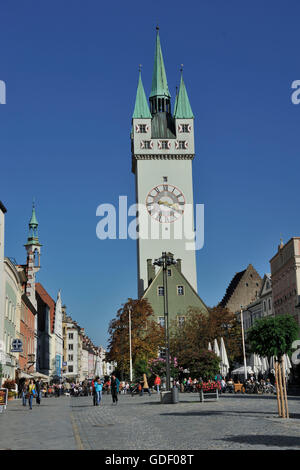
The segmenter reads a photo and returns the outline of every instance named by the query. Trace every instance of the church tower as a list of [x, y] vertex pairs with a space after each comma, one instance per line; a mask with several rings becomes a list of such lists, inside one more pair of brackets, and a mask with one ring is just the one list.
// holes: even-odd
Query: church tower
[[197, 281], [194, 236], [195, 236], [194, 223], [192, 164], [194, 157], [194, 117], [184, 83], [182, 70], [179, 90], [176, 95], [173, 113], [171, 107], [171, 95], [169, 91], [159, 35], [159, 30], [157, 26], [154, 66], [152, 80], [152, 86], [148, 104], [143, 85], [140, 70], [134, 112], [132, 118], [131, 144], [132, 154], [132, 170], [135, 175], [136, 191], [136, 201], [138, 205], [138, 238], [137, 242], [138, 260], [138, 293], [139, 299], [148, 287], [147, 260], [159, 258], [164, 251], [173, 253], [175, 259], [181, 259], [181, 271], [197, 293]]
[[27, 274], [26, 294], [36, 309], [37, 307], [37, 303], [35, 293], [35, 284], [36, 282], [35, 277], [36, 273], [40, 270], [40, 259], [41, 245], [38, 238], [38, 223], [35, 212], [35, 206], [33, 202], [32, 215], [29, 224], [29, 233], [28, 237], [27, 242], [25, 246], [27, 253], [26, 276]]

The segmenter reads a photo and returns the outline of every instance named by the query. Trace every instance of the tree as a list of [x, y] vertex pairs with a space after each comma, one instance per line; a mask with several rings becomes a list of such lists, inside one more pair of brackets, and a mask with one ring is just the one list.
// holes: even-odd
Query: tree
[[218, 340], [223, 337], [226, 347], [228, 358], [231, 363], [235, 360], [239, 360], [242, 356], [241, 329], [239, 318], [227, 310], [219, 306], [208, 309], [210, 314], [206, 315], [196, 308], [189, 308], [187, 312], [185, 324], [180, 326], [173, 323], [171, 331], [172, 331], [170, 340], [171, 354], [179, 358], [181, 353], [189, 349], [199, 349], [207, 350], [209, 341], [211, 344], [215, 338]]
[[252, 328], [247, 331], [247, 338], [252, 352], [262, 356], [275, 357], [275, 370], [278, 410], [278, 415], [284, 418], [288, 417], [288, 409], [286, 389], [285, 373], [283, 359], [284, 354], [291, 353], [292, 344], [298, 335], [298, 326], [292, 315], [279, 315], [275, 317], [266, 317], [256, 321]]
[[[150, 359], [148, 362], [148, 366], [150, 371], [153, 376], [156, 375], [162, 377], [166, 376], [166, 359], [164, 358], [153, 358], [155, 359]], [[170, 359], [170, 376], [175, 379], [177, 379], [179, 375], [179, 365], [176, 357], [172, 358], [171, 356]]]
[[151, 306], [146, 299], [142, 299], [138, 300], [128, 299], [128, 302], [123, 305], [118, 311], [116, 317], [110, 322], [108, 331], [110, 336], [106, 358], [109, 361], [113, 361], [117, 362], [118, 370], [122, 370], [125, 374], [129, 375], [129, 309], [131, 309], [131, 331], [132, 357], [133, 369], [136, 362], [142, 360], [148, 361], [151, 358], [157, 357], [159, 349], [164, 345], [164, 330], [153, 318], [153, 311]]
[[193, 378], [206, 380], [213, 379], [219, 371], [220, 364], [220, 360], [214, 352], [204, 349], [190, 347], [182, 351], [181, 352], [178, 358], [179, 366], [184, 369], [188, 369], [189, 375]]

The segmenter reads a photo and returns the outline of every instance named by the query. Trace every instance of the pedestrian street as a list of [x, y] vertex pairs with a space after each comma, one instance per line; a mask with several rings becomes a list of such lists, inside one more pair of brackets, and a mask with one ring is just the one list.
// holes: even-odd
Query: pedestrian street
[[284, 450], [300, 449], [300, 397], [289, 397], [289, 405], [290, 419], [284, 420], [278, 418], [276, 396], [268, 396], [229, 394], [222, 395], [218, 401], [211, 400], [200, 403], [198, 393], [180, 393], [180, 402], [175, 404], [161, 404], [159, 394], [154, 393], [150, 396], [146, 395], [142, 396], [119, 395], [118, 405], [113, 405], [111, 395], [103, 394], [100, 406], [93, 406], [91, 397], [59, 397], [43, 398], [40, 406], [33, 402], [33, 409], [23, 407], [21, 400], [9, 401], [6, 411], [0, 415], [1, 450], [7, 449], [16, 450], [22, 449], [31, 450], [90, 450], [94, 449], [115, 450], [230, 450]]

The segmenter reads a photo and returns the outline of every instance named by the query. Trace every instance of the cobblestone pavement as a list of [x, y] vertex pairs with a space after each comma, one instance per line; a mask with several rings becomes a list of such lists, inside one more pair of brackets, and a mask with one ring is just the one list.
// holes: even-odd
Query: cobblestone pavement
[[277, 417], [277, 402], [275, 396], [239, 395], [222, 395], [218, 401], [210, 400], [200, 404], [198, 394], [180, 394], [180, 403], [161, 405], [159, 396], [155, 394], [150, 397], [146, 394], [142, 397], [119, 395], [118, 405], [112, 405], [111, 395], [104, 395], [100, 407], [92, 407], [92, 397], [67, 397], [43, 399], [41, 406], [34, 405], [32, 411], [24, 408], [19, 400], [10, 402], [5, 413], [0, 414], [0, 449], [79, 449], [132, 450], [190, 450], [203, 449], [224, 450], [228, 449], [251, 450], [300, 450], [300, 397], [289, 397], [290, 419], [284, 420]]

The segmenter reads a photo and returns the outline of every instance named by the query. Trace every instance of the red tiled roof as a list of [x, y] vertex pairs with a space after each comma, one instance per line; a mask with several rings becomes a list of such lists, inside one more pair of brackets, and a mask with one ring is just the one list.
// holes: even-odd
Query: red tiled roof
[[56, 304], [55, 302], [45, 289], [40, 283], [36, 283], [35, 287], [36, 291], [43, 301], [43, 302], [49, 306], [50, 311], [50, 315], [51, 333], [55, 332], [54, 331], [55, 312], [55, 308]]

